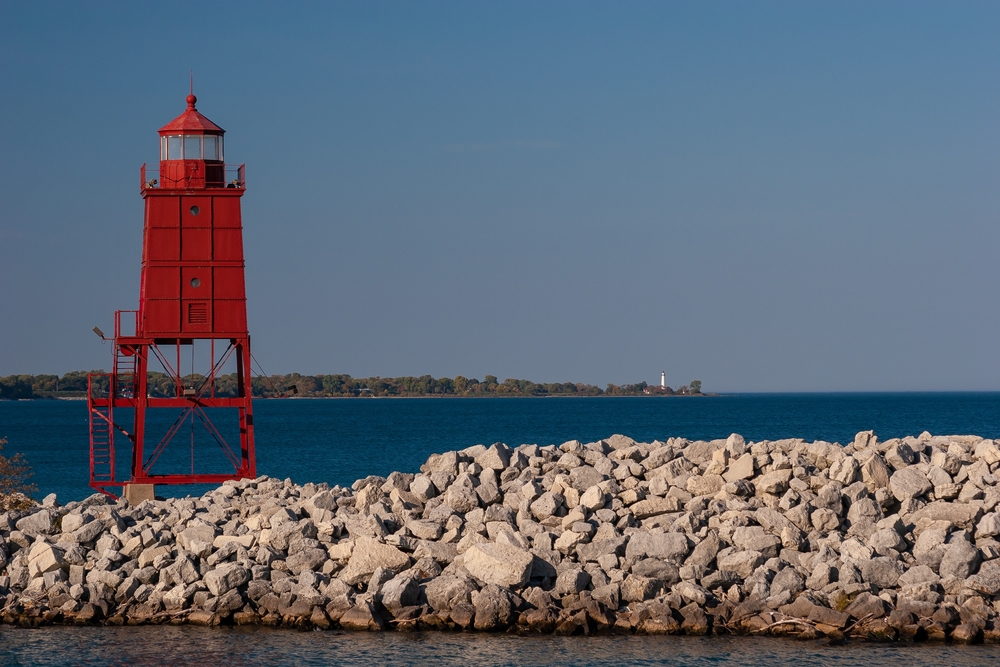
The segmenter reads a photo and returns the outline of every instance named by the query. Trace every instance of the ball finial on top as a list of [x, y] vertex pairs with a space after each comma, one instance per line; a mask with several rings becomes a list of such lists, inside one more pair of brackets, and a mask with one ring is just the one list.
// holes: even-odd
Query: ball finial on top
[[189, 94], [186, 99], [187, 105], [188, 103], [189, 108], [194, 108], [197, 100], [196, 96], [193, 94]]

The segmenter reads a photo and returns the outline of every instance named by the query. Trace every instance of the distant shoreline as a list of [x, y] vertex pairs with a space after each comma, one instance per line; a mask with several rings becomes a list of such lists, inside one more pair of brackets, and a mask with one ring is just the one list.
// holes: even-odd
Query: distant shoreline
[[553, 394], [547, 395], [511, 395], [507, 394], [493, 395], [441, 395], [429, 394], [425, 395], [385, 396], [313, 396], [255, 397], [255, 399], [278, 400], [288, 400], [347, 399], [351, 400], [362, 399], [411, 399], [415, 398], [426, 399], [471, 399], [475, 400], [488, 399], [548, 399], [593, 398], [597, 399], [610, 398], [689, 398], [718, 397], [718, 393], [700, 393], [698, 394], [680, 394], [666, 395], [662, 394], [592, 395]]
[[[435, 378], [428, 374], [417, 376], [355, 378], [347, 374], [306, 375], [291, 373], [281, 375], [255, 376], [250, 379], [252, 396], [257, 398], [312, 397], [380, 398], [397, 397], [471, 398], [488, 397], [543, 397], [558, 396], [581, 397], [620, 396], [708, 396], [713, 394], [702, 392], [702, 381], [694, 380], [675, 389], [669, 386], [649, 385], [645, 381], [619, 385], [609, 382], [605, 387], [579, 382], [536, 382], [526, 379], [508, 378], [502, 381], [493, 375], [486, 375], [482, 380], [460, 376]], [[111, 378], [105, 371], [74, 371], [61, 375], [13, 375], [0, 378], [0, 400], [85, 398], [90, 390], [96, 396], [107, 395]], [[234, 373], [210, 376], [190, 374], [179, 377], [161, 372], [150, 371], [147, 375], [147, 395], [155, 398], [174, 397], [181, 394], [181, 388], [187, 394], [233, 397], [241, 393], [240, 380]]]
[[[582, 395], [559, 394], [541, 395], [511, 395], [507, 394], [477, 395], [441, 395], [437, 394], [377, 396], [368, 395], [348, 396], [254, 396], [254, 400], [360, 400], [383, 399], [471, 399], [475, 400], [488, 399], [520, 399], [559, 398], [563, 399], [574, 398], [643, 398], [647, 399], [656, 398], [698, 398], [719, 397], [720, 394], [710, 392], [695, 394], [670, 394]], [[0, 398], [0, 402], [29, 402], [54, 400], [69, 401], [85, 401], [87, 396], [68, 396], [46, 395], [17, 399]]]

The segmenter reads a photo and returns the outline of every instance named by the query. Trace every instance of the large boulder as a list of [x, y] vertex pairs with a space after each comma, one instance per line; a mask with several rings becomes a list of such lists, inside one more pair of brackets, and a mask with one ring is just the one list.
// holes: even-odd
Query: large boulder
[[716, 474], [707, 474], [705, 475], [693, 475], [689, 477], [686, 483], [686, 490], [694, 496], [708, 496], [717, 494], [725, 484], [726, 480], [720, 475]]
[[380, 630], [386, 625], [378, 612], [371, 603], [365, 600], [359, 600], [355, 605], [339, 618], [340, 625], [346, 629], [353, 630], [365, 630], [369, 631]]
[[952, 502], [941, 500], [937, 500], [930, 503], [913, 513], [909, 519], [909, 523], [917, 524], [920, 520], [939, 521], [946, 521], [961, 529], [974, 527], [983, 514], [981, 506]]
[[560, 596], [571, 595], [575, 595], [586, 589], [591, 580], [591, 575], [579, 567], [564, 570], [564, 571], [558, 575], [555, 586], [555, 593]]
[[323, 563], [328, 560], [328, 552], [320, 548], [308, 548], [297, 552], [287, 558], [285, 562], [288, 568], [293, 574], [298, 575], [306, 571], [314, 571], [320, 569]]
[[485, 469], [491, 469], [501, 471], [505, 469], [509, 465], [511, 452], [507, 445], [500, 443], [495, 443], [474, 457], [475, 462]]
[[630, 602], [639, 602], [653, 598], [659, 593], [663, 586], [663, 582], [653, 578], [635, 574], [630, 574], [624, 580], [621, 585], [621, 599]]
[[53, 530], [53, 514], [47, 509], [42, 509], [18, 520], [16, 524], [16, 528], [23, 533], [30, 536], [43, 535], [51, 534]]
[[976, 538], [991, 537], [1000, 535], [1000, 513], [992, 512], [987, 514], [978, 522], [975, 533]]
[[966, 587], [988, 596], [994, 596], [1000, 593], [1000, 559], [995, 559], [986, 562], [981, 565], [978, 573], [966, 579]]
[[28, 554], [28, 567], [30, 576], [34, 577], [66, 567], [63, 557], [63, 552], [59, 549], [50, 544], [39, 541], [34, 544]]
[[924, 473], [915, 467], [905, 467], [893, 473], [889, 480], [889, 488], [897, 500], [902, 501], [921, 496], [931, 490], [933, 486]]
[[474, 627], [478, 630], [490, 631], [501, 630], [510, 625], [514, 619], [514, 605], [509, 591], [494, 584], [489, 584], [482, 589], [472, 594], [472, 603], [475, 610]]
[[736, 551], [728, 554], [718, 559], [718, 569], [730, 571], [737, 573], [740, 578], [745, 579], [749, 577], [755, 570], [767, 560], [763, 554], [758, 551], [753, 550], [749, 551]]
[[954, 577], [961, 579], [967, 578], [975, 571], [980, 559], [980, 552], [976, 547], [963, 539], [954, 539], [946, 548], [939, 566], [939, 573], [941, 578]]
[[395, 616], [404, 607], [416, 605], [420, 591], [419, 582], [414, 578], [403, 575], [390, 580], [383, 585], [381, 592], [381, 601], [384, 607]]
[[547, 491], [541, 495], [530, 504], [529, 508], [532, 515], [540, 521], [558, 515], [563, 505], [563, 496]]
[[396, 573], [400, 572], [410, 564], [410, 557], [396, 547], [382, 543], [372, 538], [363, 536], [356, 539], [347, 566], [340, 575], [340, 579], [350, 585], [354, 585], [367, 581], [376, 570], [381, 567]]
[[805, 578], [792, 567], [786, 567], [778, 572], [774, 577], [770, 585], [770, 592], [773, 597], [787, 591], [793, 596], [805, 589]]
[[582, 493], [588, 489], [601, 483], [606, 478], [603, 474], [594, 468], [588, 465], [582, 465], [571, 470], [569, 475], [570, 477], [570, 483], [573, 488]]
[[611, 555], [620, 556], [624, 555], [626, 545], [628, 541], [627, 537], [622, 536], [613, 538], [578, 544], [576, 548], [577, 557], [580, 562], [597, 562], [602, 556]]
[[474, 545], [464, 553], [463, 565], [472, 576], [488, 584], [494, 584], [511, 588], [520, 588], [527, 584], [531, 571], [533, 556], [529, 551], [508, 544], [496, 543], [482, 543]]
[[721, 544], [718, 535], [714, 532], [710, 532], [700, 543], [695, 546], [691, 553], [685, 561], [685, 565], [699, 566], [708, 570], [714, 561], [720, 549]]
[[745, 453], [736, 460], [731, 462], [723, 476], [726, 482], [732, 482], [743, 479], [751, 479], [755, 471], [755, 460], [751, 453]]
[[464, 514], [471, 511], [479, 506], [479, 498], [474, 488], [458, 483], [454, 483], [447, 489], [444, 499], [444, 503], [460, 514]]
[[91, 543], [98, 539], [103, 533], [105, 529], [104, 522], [97, 520], [82, 524], [71, 533], [72, 540], [78, 543], [83, 544]]
[[194, 552], [198, 550], [194, 543], [197, 542], [213, 544], [219, 532], [217, 526], [201, 521], [192, 521], [188, 525], [177, 537], [177, 543], [186, 550]]
[[885, 488], [889, 486], [890, 476], [889, 470], [881, 455], [873, 454], [861, 467], [862, 479], [869, 491], [874, 493], [878, 488]]
[[754, 482], [755, 487], [758, 493], [777, 495], [781, 495], [787, 489], [793, 473], [792, 470], [786, 469], [774, 471], [763, 475], [757, 478]]
[[865, 581], [881, 589], [889, 589], [894, 588], [905, 569], [905, 565], [896, 559], [888, 557], [877, 557], [861, 563], [860, 571]]
[[235, 563], [227, 563], [209, 571], [204, 577], [205, 583], [212, 595], [218, 597], [223, 595], [229, 591], [250, 582], [252, 572]]
[[471, 579], [444, 574], [433, 579], [423, 586], [425, 596], [430, 607], [436, 611], [451, 610], [457, 604], [471, 602], [471, 593], [479, 589]]
[[629, 508], [635, 518], [639, 520], [656, 516], [677, 510], [677, 502], [675, 498], [651, 497], [634, 503]]
[[669, 559], [677, 563], [682, 563], [689, 552], [690, 548], [687, 537], [679, 533], [664, 533], [654, 534], [646, 532], [637, 532], [632, 534], [626, 547], [626, 558], [636, 559], [647, 558]]
[[781, 546], [781, 539], [767, 532], [763, 527], [757, 526], [738, 527], [733, 533], [732, 540], [734, 545], [745, 551], [757, 551], [761, 553], [767, 558], [772, 558], [777, 556]]

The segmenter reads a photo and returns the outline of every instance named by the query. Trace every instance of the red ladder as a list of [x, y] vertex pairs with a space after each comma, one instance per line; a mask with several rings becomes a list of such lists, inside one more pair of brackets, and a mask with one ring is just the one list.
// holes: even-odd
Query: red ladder
[[88, 375], [88, 396], [91, 404], [89, 414], [90, 438], [90, 455], [91, 485], [114, 482], [114, 443], [112, 406], [110, 398], [105, 401], [95, 402], [93, 393], [95, 389], [93, 382], [95, 375]]

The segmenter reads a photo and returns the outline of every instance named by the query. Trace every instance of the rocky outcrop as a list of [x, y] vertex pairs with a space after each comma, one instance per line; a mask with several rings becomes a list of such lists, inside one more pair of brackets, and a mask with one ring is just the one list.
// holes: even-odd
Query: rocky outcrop
[[572, 441], [556, 446], [494, 444], [431, 456], [419, 472], [365, 478], [346, 488], [262, 478], [225, 484], [200, 498], [146, 501], [135, 507], [98, 495], [60, 507], [52, 495], [36, 508], [0, 513], [0, 619], [7, 623], [147, 624], [152, 623], [232, 624], [370, 630], [448, 629], [583, 634], [602, 632], [709, 634], [733, 633], [969, 642], [1000, 640], [1000, 526], [999, 443], [972, 436], [911, 437], [880, 442], [873, 432], [862, 432], [848, 446], [798, 440], [748, 443], [737, 434], [721, 440], [640, 443], [620, 435], [588, 444]]

